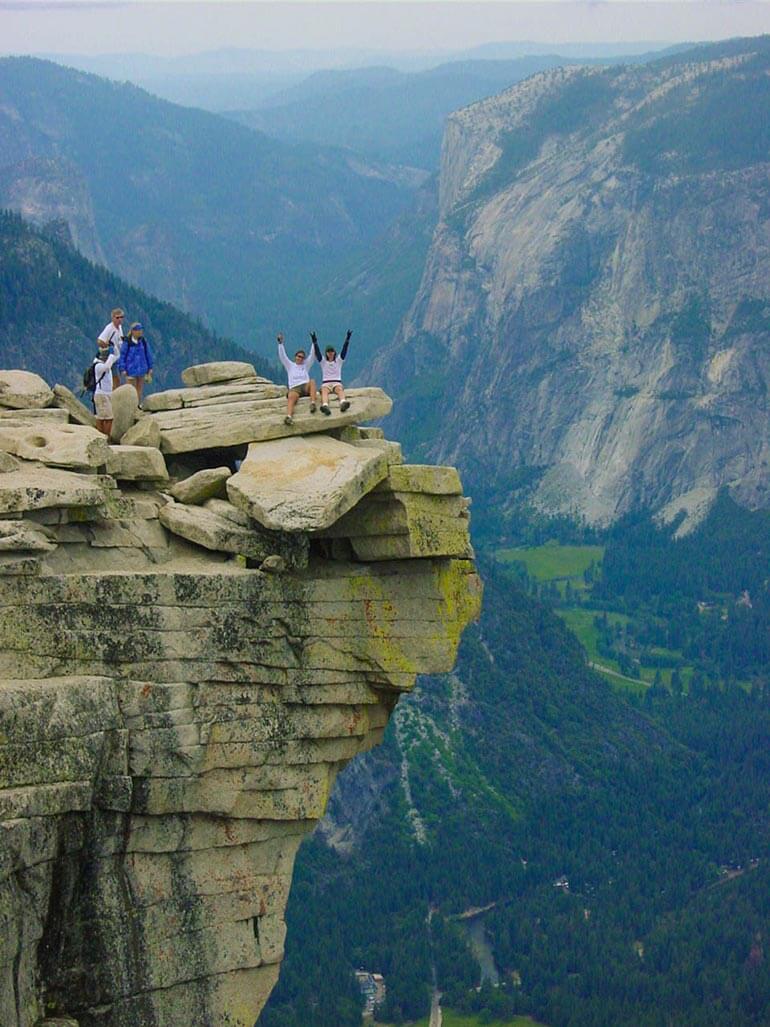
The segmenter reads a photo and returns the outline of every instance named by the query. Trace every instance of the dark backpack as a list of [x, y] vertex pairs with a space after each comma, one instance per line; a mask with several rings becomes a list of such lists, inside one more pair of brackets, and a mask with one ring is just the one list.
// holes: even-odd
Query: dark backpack
[[[96, 358], [83, 373], [83, 389], [80, 394], [83, 395], [87, 392], [91, 394], [92, 398], [98, 384], [95, 370]], [[100, 376], [99, 381], [109, 372], [106, 371]]]
[[83, 393], [88, 392], [93, 393], [96, 388], [96, 383], [95, 362], [92, 362], [83, 374]]

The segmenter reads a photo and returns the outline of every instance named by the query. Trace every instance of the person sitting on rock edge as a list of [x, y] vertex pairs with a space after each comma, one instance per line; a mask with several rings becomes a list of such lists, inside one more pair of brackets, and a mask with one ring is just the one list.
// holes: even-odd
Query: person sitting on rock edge
[[314, 331], [310, 333], [314, 354], [322, 370], [321, 405], [320, 410], [327, 416], [332, 414], [328, 404], [330, 391], [336, 394], [340, 402], [340, 411], [345, 412], [350, 406], [350, 402], [346, 399], [342, 382], [342, 365], [346, 357], [352, 331], [348, 330], [339, 356], [333, 346], [326, 346], [323, 357], [318, 344], [317, 336]]
[[95, 385], [93, 399], [96, 421], [96, 428], [109, 438], [113, 423], [113, 413], [111, 399], [113, 388], [113, 379], [112, 370], [113, 366], [118, 359], [118, 354], [110, 351], [109, 347], [101, 344], [94, 361], [94, 375]]
[[310, 396], [310, 413], [316, 413], [316, 383], [309, 375], [309, 370], [315, 360], [315, 355], [312, 351], [308, 356], [303, 349], [296, 350], [293, 361], [289, 359], [285, 350], [283, 333], [277, 335], [279, 360], [287, 371], [288, 380], [287, 413], [283, 422], [288, 425], [293, 424], [293, 413], [299, 398]]
[[145, 382], [149, 383], [152, 377], [153, 357], [149, 344], [144, 335], [143, 324], [136, 322], [131, 325], [129, 336], [124, 340], [121, 350], [119, 364], [119, 369], [127, 378], [128, 383], [134, 385], [141, 406], [143, 386]]

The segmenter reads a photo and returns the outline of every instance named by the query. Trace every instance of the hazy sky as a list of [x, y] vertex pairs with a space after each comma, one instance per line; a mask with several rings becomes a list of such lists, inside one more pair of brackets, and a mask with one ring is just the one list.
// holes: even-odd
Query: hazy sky
[[187, 0], [161, 0], [153, 3], [119, 0], [0, 0], [0, 53], [106, 53], [137, 52], [176, 55], [229, 46], [263, 49], [321, 49], [350, 46], [379, 49], [425, 50], [463, 48], [488, 41], [533, 40], [549, 42], [610, 41], [614, 42], [703, 40], [770, 32], [770, 0], [681, 0], [677, 2], [597, 0], [492, 0], [472, 4], [459, 0], [360, 0], [354, 3], [237, 0], [233, 2], [191, 3]]

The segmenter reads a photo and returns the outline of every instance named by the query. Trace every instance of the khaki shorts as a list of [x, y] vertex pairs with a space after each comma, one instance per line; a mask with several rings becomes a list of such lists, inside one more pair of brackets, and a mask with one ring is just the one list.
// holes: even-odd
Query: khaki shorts
[[309, 383], [303, 383], [303, 384], [296, 386], [291, 387], [288, 392], [297, 394], [300, 398], [304, 397], [308, 397], [310, 394], [310, 388]]
[[110, 395], [100, 392], [95, 392], [94, 397], [94, 406], [97, 419], [102, 420], [113, 420], [113, 412]]

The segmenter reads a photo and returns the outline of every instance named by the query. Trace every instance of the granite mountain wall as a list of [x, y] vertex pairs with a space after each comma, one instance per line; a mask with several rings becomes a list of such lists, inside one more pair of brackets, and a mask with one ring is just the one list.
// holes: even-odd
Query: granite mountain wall
[[770, 45], [762, 38], [701, 48], [640, 67], [566, 68], [544, 73], [449, 117], [442, 158], [439, 219], [417, 296], [390, 350], [379, 359], [375, 372], [401, 399], [394, 417], [400, 436], [422, 455], [450, 459], [461, 467], [477, 501], [501, 513], [524, 483], [530, 500], [545, 511], [579, 515], [604, 524], [636, 506], [700, 516], [723, 486], [749, 507], [767, 503], [770, 353], [769, 136], [755, 113], [767, 104]]

